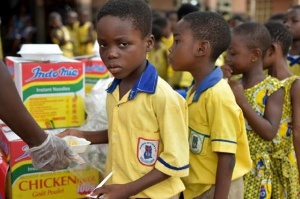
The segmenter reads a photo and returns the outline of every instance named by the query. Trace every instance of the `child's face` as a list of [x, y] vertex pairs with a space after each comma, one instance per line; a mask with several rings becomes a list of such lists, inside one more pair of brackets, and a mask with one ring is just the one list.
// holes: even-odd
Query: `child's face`
[[190, 67], [194, 65], [195, 59], [195, 55], [194, 57], [193, 51], [195, 48], [195, 44], [194, 37], [188, 25], [184, 20], [180, 20], [177, 24], [174, 31], [174, 41], [172, 46], [170, 49], [169, 60], [172, 65], [172, 68], [176, 71], [190, 71]]
[[61, 26], [62, 24], [61, 19], [57, 17], [55, 18], [52, 19], [52, 21], [51, 19], [49, 23], [50, 27], [57, 28]]
[[170, 22], [168, 20], [167, 25], [163, 30], [162, 28], [162, 35], [167, 38], [172, 34], [172, 27]]
[[69, 25], [73, 25], [77, 20], [78, 18], [76, 14], [74, 13], [72, 13], [68, 15], [66, 19], [66, 23]]
[[293, 9], [289, 11], [288, 12], [286, 15], [286, 20], [285, 18], [284, 23], [288, 29], [292, 32], [293, 38], [295, 40], [296, 40], [300, 39], [300, 9]]
[[153, 46], [153, 36], [147, 36], [143, 38], [141, 31], [134, 27], [131, 21], [126, 19], [122, 21], [120, 18], [108, 15], [100, 19], [97, 23], [97, 38], [99, 45], [100, 55], [104, 63], [110, 72], [113, 76], [119, 79], [131, 78], [132, 77], [136, 78], [136, 76], [140, 75], [146, 62], [146, 55], [148, 51], [150, 51]]
[[171, 24], [172, 30], [174, 30], [178, 21], [178, 17], [177, 13], [172, 13], [171, 16], [170, 14], [168, 18]]
[[232, 34], [232, 37], [230, 45], [227, 51], [226, 62], [226, 64], [230, 66], [230, 67], [233, 71], [233, 74], [241, 74], [247, 71], [249, 67], [248, 67], [251, 63], [252, 55], [252, 51], [246, 46], [246, 42], [244, 37], [239, 35]]

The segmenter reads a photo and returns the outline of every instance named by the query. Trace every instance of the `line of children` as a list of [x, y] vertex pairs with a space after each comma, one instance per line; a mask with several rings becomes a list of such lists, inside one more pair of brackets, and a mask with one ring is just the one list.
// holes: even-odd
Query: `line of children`
[[234, 82], [230, 82], [231, 87], [235, 95], [237, 102], [243, 111], [246, 122], [246, 126], [250, 149], [251, 157], [253, 164], [251, 171], [244, 176], [245, 184], [245, 199], [262, 198], [271, 198], [272, 185], [273, 181], [273, 172], [270, 154], [272, 149], [272, 144], [271, 140], [275, 137], [278, 131], [282, 113], [283, 101], [283, 91], [281, 82], [277, 79], [270, 76], [266, 77], [263, 71], [263, 59], [271, 43], [270, 33], [264, 26], [257, 23], [252, 23], [248, 22], [235, 27], [232, 31], [232, 40], [227, 52], [226, 62], [232, 69], [234, 74], [242, 74], [241, 78]]
[[242, 111], [237, 105], [233, 94], [228, 84], [222, 77], [222, 72], [220, 68], [215, 66], [215, 62], [221, 53], [226, 50], [230, 42], [230, 31], [227, 22], [218, 14], [211, 12], [193, 12], [185, 16], [177, 25], [174, 34], [174, 42], [170, 52], [170, 58], [172, 66], [175, 71], [187, 71], [191, 73], [194, 79], [194, 84], [188, 89], [187, 98], [189, 117], [190, 168], [189, 176], [182, 179], [187, 189], [184, 192], [184, 198], [195, 198], [199, 199], [212, 198], [224, 199], [231, 198], [239, 199], [243, 197], [243, 175], [250, 171], [251, 166], [251, 162], [243, 115]]
[[[69, 129], [58, 136], [70, 134], [86, 138], [96, 143], [105, 143], [109, 141], [109, 151], [107, 156], [106, 173], [117, 170], [108, 184], [94, 191], [93, 195], [104, 194], [110, 198], [125, 198], [130, 197], [145, 198], [178, 198], [178, 194], [184, 190], [184, 198], [237, 198], [280, 198], [283, 192], [276, 192], [282, 188], [270, 185], [280, 181], [276, 172], [282, 172], [273, 169], [272, 162], [276, 154], [277, 146], [275, 142], [281, 119], [284, 92], [280, 81], [274, 78], [265, 76], [263, 70], [263, 59], [271, 43], [270, 33], [264, 26], [256, 23], [245, 23], [233, 29], [231, 44], [229, 26], [221, 16], [212, 12], [196, 12], [186, 15], [176, 26], [174, 33], [174, 42], [171, 48], [169, 57], [174, 70], [179, 71], [187, 71], [192, 74], [194, 81], [187, 94], [188, 114], [189, 118], [187, 130], [186, 102], [164, 81], [158, 76], [154, 68], [146, 59], [146, 55], [153, 47], [153, 36], [150, 36], [151, 14], [147, 5], [138, 0], [123, 1], [119, 0], [110, 0], [100, 9], [97, 19], [97, 34], [102, 59], [115, 78], [108, 89], [107, 108], [109, 123], [108, 131], [98, 132], [82, 132]], [[242, 74], [241, 79], [230, 83], [231, 89], [223, 78], [221, 69], [215, 66], [215, 61], [228, 47], [227, 63], [235, 74]], [[294, 184], [284, 180], [283, 187], [289, 192], [288, 184]], [[297, 193], [297, 187], [291, 190], [291, 194]], [[191, 171], [187, 177], [189, 163]], [[138, 115], [134, 112], [138, 106]], [[278, 160], [276, 166], [283, 162]], [[183, 188], [180, 177], [185, 185]], [[179, 151], [177, 145], [181, 146]]]
[[298, 198], [299, 190], [299, 176], [298, 171], [300, 168], [300, 121], [300, 81], [298, 76], [294, 75], [290, 70], [287, 64], [287, 55], [292, 42], [292, 34], [283, 24], [274, 22], [269, 22], [265, 24], [271, 35], [272, 43], [264, 59], [264, 67], [268, 69], [268, 73], [269, 75], [278, 79], [283, 83], [285, 92], [283, 111], [279, 130], [275, 138], [273, 139], [272, 160], [274, 174], [274, 178], [272, 186], [272, 198], [285, 198], [294, 199]]
[[[106, 174], [113, 170], [115, 171], [110, 181], [104, 186], [94, 191], [93, 195], [104, 194], [109, 198], [178, 198], [180, 192], [184, 191], [185, 198], [231, 198], [240, 199], [244, 193], [243, 175], [250, 171], [251, 162], [243, 115], [227, 82], [222, 79], [222, 72], [220, 68], [215, 66], [215, 61], [222, 52], [226, 50], [230, 42], [230, 31], [227, 22], [218, 14], [211, 12], [195, 12], [187, 15], [177, 24], [175, 32], [175, 41], [170, 51], [170, 59], [174, 70], [191, 72], [195, 80], [188, 93], [187, 102], [166, 83], [157, 74], [154, 68], [146, 59], [146, 54], [153, 46], [153, 36], [150, 36], [151, 14], [149, 7], [143, 1], [137, 0], [124, 1], [120, 0], [110, 0], [99, 11], [97, 19], [97, 33], [101, 56], [105, 64], [115, 78], [107, 90], [107, 110], [109, 122], [108, 131], [96, 132], [85, 132], [69, 129], [58, 135], [63, 136], [70, 134], [88, 139], [95, 143], [109, 143], [106, 167]], [[186, 125], [189, 114], [189, 130]], [[191, 168], [188, 177], [189, 163]], [[189, 107], [187, 116], [187, 103]], [[182, 184], [181, 177], [185, 185]]]

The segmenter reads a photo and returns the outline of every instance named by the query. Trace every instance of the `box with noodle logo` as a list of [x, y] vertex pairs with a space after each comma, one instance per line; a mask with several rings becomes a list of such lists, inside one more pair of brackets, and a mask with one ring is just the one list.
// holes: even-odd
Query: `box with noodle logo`
[[42, 128], [46, 129], [81, 126], [85, 119], [84, 103], [85, 91], [85, 70], [84, 65], [82, 62], [62, 57], [56, 62], [48, 62], [30, 61], [20, 57], [11, 57], [9, 56], [5, 58], [6, 64], [13, 79], [22, 100], [28, 110], [36, 121]]
[[95, 57], [91, 58], [80, 58], [76, 59], [84, 63], [85, 67], [85, 93], [88, 94], [90, 93], [93, 87], [97, 82], [98, 80], [102, 79], [106, 79], [111, 77], [111, 75], [109, 71], [108, 71], [101, 58], [99, 57]]

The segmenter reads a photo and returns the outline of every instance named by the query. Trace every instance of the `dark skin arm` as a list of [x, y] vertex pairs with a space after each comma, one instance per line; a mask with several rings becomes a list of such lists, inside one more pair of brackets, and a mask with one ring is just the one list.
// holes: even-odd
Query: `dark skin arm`
[[217, 153], [218, 157], [217, 173], [216, 178], [215, 191], [214, 195], [214, 199], [227, 199], [228, 197], [231, 183], [232, 175], [235, 164], [235, 156], [234, 154], [226, 153]]
[[0, 60], [0, 84], [2, 87], [0, 90], [1, 93], [0, 98], [0, 102], [1, 106], [0, 111], [0, 117], [4, 122], [7, 125], [23, 140], [27, 143], [29, 147], [37, 146], [43, 143], [47, 137], [47, 135], [40, 127], [32, 117], [30, 113], [29, 113], [21, 100], [14, 83], [4, 63]]
[[105, 195], [105, 199], [118, 199], [129, 198], [129, 197], [137, 194], [143, 190], [167, 179], [169, 176], [154, 168], [154, 169], [139, 179], [135, 181], [125, 184], [119, 184], [105, 185], [95, 190], [92, 195], [106, 194]]
[[59, 43], [58, 44], [59, 46], [62, 45], [66, 44], [67, 41], [64, 39], [64, 36], [60, 37], [57, 33], [58, 32], [58, 28], [55, 28], [51, 30], [51, 38], [56, 38], [57, 39]]
[[69, 135], [78, 137], [83, 138], [84, 138], [89, 141], [93, 144], [101, 144], [108, 143], [108, 132], [107, 130], [97, 131], [82, 131], [74, 129], [66, 129], [66, 130], [56, 135], [61, 138]]
[[[300, 80], [296, 80], [293, 84], [291, 88], [291, 94], [292, 112], [292, 130], [293, 142], [296, 156], [298, 168], [299, 172], [300, 170]], [[300, 175], [299, 177], [299, 184], [300, 182]]]
[[244, 89], [241, 83], [235, 82], [230, 82], [230, 85], [236, 98], [238, 104], [242, 110], [245, 118], [254, 131], [263, 139], [269, 141], [273, 139], [276, 135], [278, 130], [281, 118], [283, 106], [283, 101], [284, 91], [282, 88], [278, 90], [269, 96], [266, 104], [265, 111], [263, 116], [258, 115], [251, 106], [248, 102], [244, 94]]

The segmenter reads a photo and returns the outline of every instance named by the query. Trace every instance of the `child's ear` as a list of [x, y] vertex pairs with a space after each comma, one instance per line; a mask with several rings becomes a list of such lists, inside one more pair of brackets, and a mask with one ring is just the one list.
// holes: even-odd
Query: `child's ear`
[[272, 43], [267, 52], [268, 57], [269, 56], [273, 56], [278, 49], [278, 46]]
[[146, 42], [146, 52], [148, 52], [153, 48], [154, 44], [154, 37], [155, 36], [151, 35], [147, 37]]
[[209, 41], [205, 40], [201, 40], [201, 41], [196, 42], [195, 48], [194, 52], [195, 50], [195, 55], [198, 56], [202, 56], [207, 54], [210, 49], [210, 45]]
[[251, 61], [254, 62], [258, 61], [258, 60], [262, 59], [262, 53], [261, 49], [257, 48], [252, 50]]

